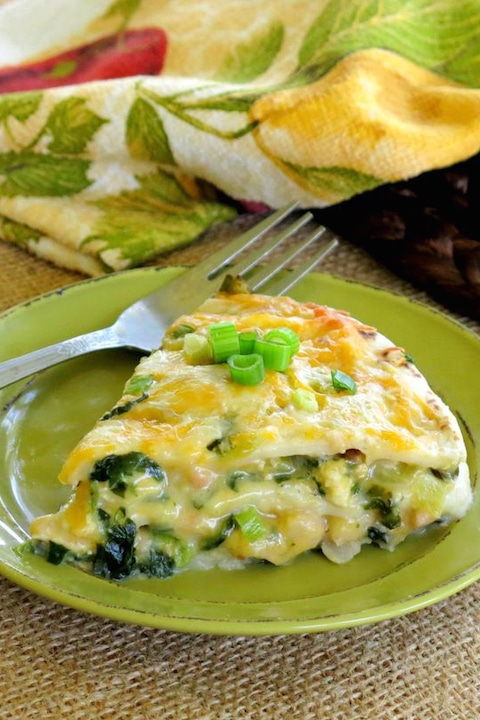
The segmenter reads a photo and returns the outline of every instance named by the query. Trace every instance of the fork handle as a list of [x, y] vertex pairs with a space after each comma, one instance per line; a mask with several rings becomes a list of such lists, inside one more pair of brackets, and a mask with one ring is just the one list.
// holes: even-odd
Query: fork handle
[[97, 350], [113, 348], [124, 346], [124, 342], [119, 338], [111, 328], [105, 328], [74, 337], [36, 350], [31, 352], [0, 363], [0, 389], [14, 382], [25, 378], [39, 371], [55, 365], [72, 358]]

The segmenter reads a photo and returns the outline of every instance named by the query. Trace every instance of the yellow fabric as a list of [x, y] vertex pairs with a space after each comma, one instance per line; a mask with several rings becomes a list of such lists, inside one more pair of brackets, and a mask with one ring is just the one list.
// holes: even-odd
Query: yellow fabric
[[[480, 137], [480, 92], [467, 89], [430, 72], [399, 56], [383, 50], [373, 49], [358, 52], [344, 58], [319, 81], [298, 89], [281, 91], [264, 97], [254, 104], [251, 115], [258, 125], [254, 132], [256, 141], [266, 155], [321, 203], [333, 203], [343, 200], [349, 192], [328, 184], [328, 168], [343, 168], [375, 177], [384, 182], [401, 180], [434, 168], [447, 166], [478, 152]], [[290, 170], [289, 163], [301, 168], [317, 166], [316, 158], [321, 159], [320, 169], [325, 168], [325, 181], [316, 185], [315, 178]]]
[[[475, 0], [255, 0], [102, 0], [88, 4], [71, 0], [17, 0], [0, 6], [0, 236], [59, 264], [93, 274], [140, 265], [165, 250], [190, 242], [215, 222], [231, 218], [239, 202], [249, 207], [276, 207], [295, 199], [304, 206], [324, 207], [388, 182], [410, 178], [430, 169], [447, 166], [478, 153], [480, 145], [480, 62], [475, 49], [480, 44], [480, 7]], [[137, 33], [144, 33], [151, 45], [128, 57], [129, 71], [117, 76], [119, 58]], [[30, 71], [37, 83], [26, 92], [24, 66], [44, 60], [52, 62], [41, 71]], [[91, 43], [90, 59], [61, 55]], [[110, 48], [100, 46], [105, 38], [110, 40]]]

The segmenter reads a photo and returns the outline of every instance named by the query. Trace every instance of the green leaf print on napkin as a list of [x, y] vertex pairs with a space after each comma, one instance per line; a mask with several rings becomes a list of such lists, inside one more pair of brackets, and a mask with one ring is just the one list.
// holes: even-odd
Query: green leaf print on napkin
[[[455, 56], [444, 64], [443, 69], [444, 74], [451, 78], [461, 82], [470, 87], [480, 87], [480, 37], [478, 34], [477, 37], [463, 45]], [[480, 26], [480, 17], [477, 17], [477, 22]]]
[[[247, 93], [244, 91], [233, 92], [230, 89], [226, 92], [216, 93], [211, 95], [189, 98], [192, 91], [177, 94], [175, 98], [165, 98], [163, 103], [165, 108], [183, 119], [188, 118], [187, 113], [191, 113], [197, 111], [213, 111], [218, 110], [225, 113], [248, 112], [253, 103], [258, 99], [259, 95], [251, 92]], [[153, 97], [156, 103], [162, 104], [157, 95]]]
[[[0, 154], [0, 196], [11, 197], [17, 196], [32, 197], [57, 197], [70, 196], [80, 192], [90, 186], [92, 182], [87, 175], [91, 163], [88, 159], [71, 157], [83, 152], [100, 127], [108, 121], [87, 108], [85, 99], [73, 96], [55, 104], [49, 113], [47, 119], [39, 129], [34, 138], [17, 151], [11, 151]], [[0, 98], [0, 120], [6, 125], [11, 142], [18, 147], [22, 146], [6, 123], [11, 116], [19, 121], [25, 121], [37, 110], [43, 97], [43, 93], [18, 93]], [[46, 135], [49, 139], [47, 148], [50, 154], [38, 152], [34, 149]]]
[[309, 186], [317, 190], [320, 189], [325, 193], [327, 197], [333, 197], [338, 196], [339, 198], [348, 197], [373, 189], [384, 183], [382, 179], [344, 167], [304, 167], [283, 161], [281, 162], [297, 175], [302, 180], [304, 185]]
[[5, 122], [10, 115], [22, 123], [29, 118], [38, 108], [42, 99], [42, 92], [24, 92], [26, 93], [8, 94], [0, 98], [0, 122]]
[[22, 223], [19, 223], [10, 219], [0, 215], [0, 232], [2, 237], [6, 240], [20, 246], [27, 246], [29, 242], [36, 242], [42, 237], [42, 233]]
[[174, 159], [170, 147], [168, 137], [164, 129], [162, 120], [151, 104], [142, 98], [137, 98], [130, 109], [127, 119], [126, 128], [126, 141], [132, 157], [144, 160], [149, 160], [163, 164], [174, 164]]
[[94, 251], [104, 263], [107, 270], [116, 270], [144, 263], [160, 253], [186, 244], [203, 232], [215, 222], [227, 221], [235, 215], [233, 208], [208, 200], [208, 189], [201, 193], [202, 188], [190, 178], [179, 176], [161, 170], [138, 179], [139, 187], [133, 191], [125, 191], [118, 195], [110, 196], [92, 203], [102, 211], [102, 218], [98, 221], [95, 231], [84, 241], [82, 249], [86, 252]]
[[103, 17], [107, 18], [112, 16], [119, 15], [122, 17], [122, 27], [126, 26], [131, 18], [141, 5], [143, 0], [115, 0], [105, 12]]
[[234, 83], [243, 83], [250, 82], [267, 71], [280, 50], [284, 39], [284, 25], [278, 21], [271, 23], [266, 30], [255, 34], [248, 42], [239, 45], [230, 51], [216, 75], [215, 80]]
[[[385, 0], [367, 0], [361, 4], [345, 0], [330, 0], [309, 29], [299, 52], [299, 68], [310, 69], [310, 75], [321, 76], [340, 58], [355, 51], [375, 47], [394, 51], [421, 66], [472, 86], [480, 86], [480, 60], [478, 56], [478, 48], [480, 41], [480, 6], [477, 0]], [[475, 70], [464, 61], [473, 55], [476, 61]]]
[[[238, 129], [226, 129], [222, 127], [218, 118], [215, 119], [216, 125], [211, 124], [212, 120], [207, 111], [216, 110], [228, 113], [243, 112], [250, 107], [255, 98], [252, 93], [236, 95], [232, 95], [223, 92], [204, 97], [191, 97], [196, 90], [192, 89], [169, 96], [156, 93], [145, 87], [139, 87], [142, 94], [150, 101], [163, 108], [178, 119], [188, 124], [202, 132], [207, 133], [226, 140], [234, 140], [250, 133], [255, 126], [257, 122], [245, 122], [245, 118], [241, 116]], [[199, 111], [206, 111], [205, 120], [203, 120]]]
[[84, 151], [88, 143], [102, 125], [108, 121], [87, 108], [85, 98], [72, 96], [56, 104], [50, 113], [42, 132], [48, 133], [52, 136], [47, 148], [53, 153], [77, 154]]
[[90, 164], [88, 160], [74, 158], [58, 157], [38, 154], [28, 151], [10, 152], [0, 155], [0, 196], [12, 197], [17, 196], [38, 197], [53, 196], [57, 197], [73, 195], [83, 190], [91, 184], [87, 174]]

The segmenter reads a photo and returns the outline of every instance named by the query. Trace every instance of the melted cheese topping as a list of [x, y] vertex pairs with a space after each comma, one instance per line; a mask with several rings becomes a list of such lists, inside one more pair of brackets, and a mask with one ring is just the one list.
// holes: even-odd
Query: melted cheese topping
[[[308, 549], [319, 547], [335, 562], [351, 558], [363, 544], [374, 541], [391, 548], [412, 532], [446, 516], [461, 517], [471, 500], [464, 442], [456, 419], [406, 355], [383, 336], [342, 311], [281, 297], [221, 294], [203, 304], [195, 314], [181, 317], [166, 334], [162, 348], [141, 361], [122, 399], [73, 450], [62, 470], [59, 480], [77, 488], [69, 504], [57, 514], [34, 520], [31, 531], [36, 540], [61, 545], [77, 559], [87, 558], [100, 568], [108, 545], [118, 528], [132, 532], [130, 551], [137, 558], [167, 556], [175, 568], [190, 564], [194, 556], [211, 551], [211, 557], [261, 558], [282, 564]], [[190, 364], [183, 351], [182, 327], [206, 336], [210, 324], [229, 319], [239, 332], [256, 329], [260, 334], [272, 328], [289, 327], [299, 335], [301, 345], [285, 373], [267, 370], [264, 382], [251, 388], [231, 381], [227, 364]], [[356, 381], [356, 393], [340, 391], [332, 385], [331, 370], [340, 370]], [[128, 458], [130, 468], [113, 483], [104, 464], [110, 458]], [[318, 410], [298, 409], [292, 397], [300, 387], [314, 393]], [[133, 561], [117, 575], [123, 577], [142, 565]], [[242, 526], [246, 509], [250, 526]], [[277, 479], [286, 465], [286, 479]], [[127, 518], [135, 529], [125, 525]]]

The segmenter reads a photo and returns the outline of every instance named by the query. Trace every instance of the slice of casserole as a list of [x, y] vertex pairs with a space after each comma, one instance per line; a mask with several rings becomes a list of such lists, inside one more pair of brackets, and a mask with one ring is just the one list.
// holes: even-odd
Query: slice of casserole
[[179, 318], [166, 334], [161, 349], [142, 359], [115, 407], [104, 415], [69, 455], [60, 474], [60, 481], [74, 487], [70, 501], [56, 513], [35, 519], [31, 527], [34, 549], [52, 562], [71, 562], [102, 577], [121, 579], [139, 573], [163, 578], [185, 567], [239, 567], [255, 559], [283, 565], [305, 551], [318, 550], [335, 563], [348, 561], [368, 543], [392, 550], [408, 536], [440, 521], [447, 522], [464, 516], [472, 498], [464, 441], [454, 415], [434, 392], [405, 351], [345, 312], [284, 297], [221, 293], [205, 302], [194, 314]]

